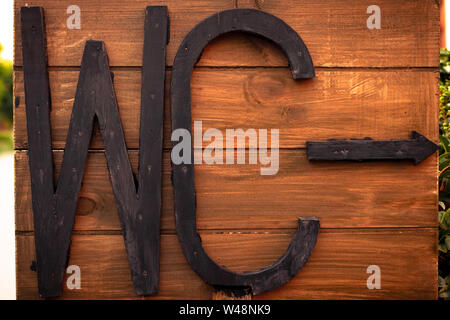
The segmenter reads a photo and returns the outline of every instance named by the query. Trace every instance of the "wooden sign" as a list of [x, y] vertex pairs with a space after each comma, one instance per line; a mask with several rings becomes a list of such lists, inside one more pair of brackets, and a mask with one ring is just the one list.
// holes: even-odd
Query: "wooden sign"
[[[437, 204], [436, 165], [438, 73], [439, 9], [434, 1], [380, 1], [376, 8], [363, 1], [250, 1], [169, 1], [96, 4], [86, 0], [76, 3], [49, 1], [16, 1], [15, 102], [17, 286], [18, 298], [52, 297], [69, 298], [129, 298], [210, 299], [216, 289], [232, 295], [251, 294], [254, 298], [299, 299], [358, 298], [429, 299], [437, 297], [436, 210]], [[216, 146], [213, 163], [194, 160], [211, 154], [211, 145], [232, 127], [246, 133], [245, 147], [232, 152], [233, 163], [219, 161]], [[260, 144], [266, 132], [272, 129], [280, 144], [269, 152], [279, 154], [275, 174], [262, 175], [263, 155], [251, 147], [253, 130]], [[171, 134], [180, 128], [201, 139], [199, 144], [189, 144], [189, 163], [174, 163], [173, 156], [176, 145]], [[358, 160], [340, 162], [316, 160]], [[203, 124], [197, 131], [195, 120]]]

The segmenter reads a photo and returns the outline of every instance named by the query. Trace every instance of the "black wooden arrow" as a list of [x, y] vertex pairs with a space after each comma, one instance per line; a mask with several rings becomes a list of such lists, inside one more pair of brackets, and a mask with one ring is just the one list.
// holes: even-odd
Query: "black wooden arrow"
[[308, 160], [328, 160], [337, 161], [341, 160], [352, 161], [379, 160], [404, 160], [408, 159], [413, 160], [415, 165], [421, 162], [437, 151], [439, 147], [434, 143], [419, 133], [412, 131], [412, 139], [408, 140], [373, 140], [370, 138], [359, 140], [333, 140], [317, 142], [313, 141], [306, 142]]

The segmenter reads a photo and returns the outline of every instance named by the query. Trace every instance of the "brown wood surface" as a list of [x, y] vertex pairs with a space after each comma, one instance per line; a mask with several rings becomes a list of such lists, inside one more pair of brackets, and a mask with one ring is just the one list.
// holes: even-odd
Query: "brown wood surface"
[[[280, 148], [291, 148], [304, 147], [307, 140], [317, 140], [359, 138], [371, 137], [378, 140], [409, 139], [413, 129], [437, 143], [438, 125], [438, 72], [414, 69], [405, 71], [391, 70], [319, 70], [315, 79], [300, 81], [293, 80], [288, 68], [272, 69], [231, 69], [225, 70], [195, 69], [192, 81], [192, 119], [203, 121], [203, 129], [216, 128], [225, 133], [225, 128], [280, 128]], [[64, 148], [77, 85], [79, 71], [53, 70], [49, 72], [52, 100], [52, 110], [51, 115], [53, 148]], [[140, 70], [113, 70], [115, 87], [127, 148], [139, 148], [139, 124], [141, 79]], [[27, 149], [26, 122], [22, 71], [15, 71], [15, 95], [19, 102], [15, 109], [15, 149]], [[166, 98], [164, 147], [171, 147], [170, 138], [169, 73], [166, 77]], [[98, 131], [90, 147], [103, 149], [103, 144]], [[205, 140], [204, 147], [210, 143]]]
[[[322, 228], [360, 227], [433, 227], [437, 222], [436, 156], [432, 156], [416, 167], [409, 161], [385, 161], [361, 163], [350, 163], [308, 162], [304, 150], [280, 150], [280, 168], [278, 174], [271, 176], [260, 176], [260, 165], [197, 165], [195, 173], [197, 196], [197, 221], [199, 229], [247, 229], [296, 228], [298, 216], [319, 216]], [[90, 152], [88, 158], [76, 216], [75, 230], [120, 230], [119, 219], [103, 152]], [[33, 231], [28, 160], [25, 152], [16, 152], [16, 230]], [[163, 161], [162, 218], [162, 230], [174, 230], [173, 203], [173, 192], [170, 180], [170, 166], [169, 153], [165, 151]], [[54, 152], [56, 171], [58, 175], [63, 152]], [[136, 151], [130, 151], [130, 159], [136, 173], [138, 155]]]
[[252, 300], [252, 298], [253, 298], [251, 294], [237, 297], [232, 296], [225, 292], [220, 290], [216, 291], [215, 290], [212, 294], [212, 300]]
[[[288, 246], [300, 216], [319, 216], [322, 228], [311, 259], [293, 280], [279, 289], [254, 298], [275, 299], [435, 299], [437, 292], [437, 156], [432, 156], [416, 167], [409, 161], [352, 163], [308, 162], [304, 151], [306, 141], [371, 137], [378, 140], [409, 139], [414, 129], [433, 141], [438, 142], [439, 0], [378, 0], [382, 17], [382, 30], [368, 30], [366, 8], [374, 3], [368, 0], [193, 0], [119, 1], [15, 0], [15, 38], [14, 107], [17, 270], [17, 298], [38, 299], [37, 278], [30, 266], [35, 257], [26, 125], [19, 11], [22, 5], [43, 5], [45, 13], [52, 103], [51, 122], [56, 176], [59, 172], [85, 43], [89, 39], [104, 41], [109, 57], [126, 142], [133, 170], [137, 172], [145, 6], [150, 5], [168, 5], [170, 20], [170, 42], [167, 48], [166, 99], [164, 139], [160, 292], [154, 299], [212, 299], [213, 291], [191, 269], [183, 255], [174, 231], [173, 192], [170, 180], [170, 110], [168, 98], [171, 68], [176, 50], [188, 31], [203, 19], [219, 11], [234, 8], [258, 8], [281, 18], [297, 31], [309, 49], [316, 69], [316, 79], [296, 82], [292, 79], [285, 56], [271, 43], [253, 36], [236, 34], [222, 36], [207, 47], [192, 76], [192, 118], [203, 121], [203, 129], [250, 128], [280, 128], [280, 169], [276, 176], [260, 176], [260, 165], [197, 165], [195, 173], [197, 196], [197, 222], [206, 252], [218, 263], [240, 272], [255, 270], [276, 261]], [[97, 129], [91, 144], [78, 203], [69, 263], [81, 266], [82, 290], [63, 290], [62, 298], [138, 298], [134, 293], [101, 139]], [[81, 30], [68, 30], [66, 8], [74, 3], [81, 7]], [[368, 290], [366, 268], [373, 264], [381, 266], [381, 290]]]
[[[297, 31], [304, 40], [311, 53], [315, 66], [376, 67], [406, 66], [435, 67], [439, 62], [439, 2], [435, 0], [380, 0], [375, 3], [381, 8], [381, 30], [368, 30], [366, 23], [369, 16], [365, 11], [374, 1], [364, 0], [329, 0], [325, 1], [307, 0], [199, 0], [189, 1], [167, 0], [154, 0], [151, 5], [168, 5], [171, 24], [171, 39], [167, 51], [168, 56], [167, 64], [171, 66], [176, 51], [183, 38], [196, 24], [216, 12], [236, 7], [243, 8], [258, 8], [281, 18]], [[81, 30], [67, 30], [66, 21], [69, 15], [65, 13], [68, 6], [74, 4], [72, 0], [16, 0], [15, 5], [15, 28], [20, 31], [19, 9], [25, 5], [44, 5], [47, 30], [49, 65], [54, 66], [79, 66], [85, 40], [103, 40], [106, 44], [112, 66], [140, 66], [142, 62], [143, 32], [145, 7], [150, 3], [145, 0], [137, 0], [126, 2], [119, 0], [105, 0], [101, 1], [79, 0], [76, 3], [81, 9]], [[226, 36], [207, 47], [202, 65], [223, 66], [239, 65], [264, 66], [269, 65], [273, 66], [286, 65], [286, 59], [276, 50], [260, 40], [243, 36]], [[17, 33], [15, 43], [15, 66], [22, 65], [20, 45], [21, 37]]]
[[[308, 263], [289, 283], [274, 291], [254, 298], [271, 299], [435, 299], [437, 292], [437, 255], [435, 241], [437, 235], [435, 229], [388, 230], [333, 230], [321, 229], [317, 245]], [[74, 235], [72, 239], [71, 254], [69, 264], [78, 265], [81, 269], [81, 290], [70, 290], [64, 288], [62, 297], [67, 299], [136, 298], [133, 289], [123, 241], [121, 235]], [[257, 269], [276, 261], [286, 248], [294, 231], [290, 232], [276, 231], [272, 233], [234, 232], [211, 233], [201, 232], [205, 250], [219, 263], [239, 272]], [[188, 265], [182, 253], [176, 236], [172, 234], [163, 234], [161, 241], [161, 262], [160, 293], [152, 299], [210, 299], [212, 295], [212, 288], [207, 286]], [[34, 257], [34, 242], [31, 234], [17, 236], [18, 251], [17, 290], [19, 299], [38, 299], [36, 288], [36, 274], [29, 269]], [[367, 290], [366, 281], [369, 275], [366, 271], [367, 267], [374, 264], [381, 268], [381, 290]], [[236, 259], [237, 255], [246, 258]]]

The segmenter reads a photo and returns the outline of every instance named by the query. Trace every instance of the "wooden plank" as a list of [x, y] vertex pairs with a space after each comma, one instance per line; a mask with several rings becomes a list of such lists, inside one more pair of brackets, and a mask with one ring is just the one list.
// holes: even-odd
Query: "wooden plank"
[[[69, 291], [65, 286], [67, 275], [63, 283], [63, 293], [59, 298], [99, 299], [104, 298], [110, 299], [121, 298], [135, 299], [139, 298], [134, 291], [131, 275], [123, 240], [121, 235], [78, 236], [74, 235], [72, 239], [69, 265], [74, 264], [79, 266], [81, 270], [81, 290]], [[184, 258], [178, 245], [176, 236], [163, 236], [161, 240], [161, 251], [159, 292], [157, 298], [162, 299], [210, 299], [212, 291], [190, 268]], [[34, 253], [34, 242], [32, 236], [16, 236], [17, 260], [17, 299], [38, 299], [36, 273], [29, 268], [35, 258]]]
[[[327, 1], [299, 0], [220, 0], [212, 1], [200, 0], [190, 1], [168, 0], [154, 0], [150, 5], [168, 5], [171, 24], [171, 40], [168, 47], [167, 64], [171, 66], [176, 51], [183, 38], [200, 21], [219, 11], [233, 8], [236, 4], [240, 7], [255, 7], [277, 16], [285, 21], [298, 32], [305, 42], [311, 53], [315, 66], [364, 67], [391, 67], [395, 66], [420, 67], [439, 67], [439, 2], [434, 0], [380, 0], [376, 3], [381, 9], [381, 30], [368, 30], [366, 22], [369, 16], [366, 12], [372, 1], [366, 0], [331, 0]], [[15, 29], [20, 31], [18, 18], [20, 7], [26, 5], [44, 5], [47, 29], [49, 64], [53, 66], [75, 66], [80, 65], [84, 41], [92, 39], [105, 41], [110, 57], [111, 66], [140, 66], [142, 62], [144, 12], [148, 1], [138, 0], [125, 4], [119, 0], [111, 0], [107, 3], [84, 0], [78, 0], [76, 4], [81, 8], [81, 30], [68, 30], [65, 23], [69, 16], [66, 12], [67, 7], [75, 3], [68, 0], [48, 0], [44, 3], [40, 0], [17, 0], [14, 7], [15, 17]], [[228, 35], [211, 44], [205, 51], [201, 64], [212, 66], [286, 66], [287, 62], [282, 53], [274, 46], [253, 36], [241, 35]], [[15, 66], [22, 66], [20, 34], [16, 34], [15, 45]]]
[[237, 297], [233, 296], [234, 295], [221, 290], [215, 290], [212, 294], [212, 300], [252, 300], [252, 295], [250, 294], [245, 295]]
[[[196, 165], [195, 176], [197, 195], [197, 224], [200, 229], [221, 229], [296, 228], [298, 216], [319, 216], [322, 228], [361, 227], [404, 227], [435, 226], [437, 201], [437, 156], [432, 156], [416, 167], [410, 161], [390, 162], [345, 163], [307, 162], [305, 150], [280, 150], [279, 172], [272, 176], [260, 176], [260, 165]], [[120, 230], [119, 220], [103, 152], [89, 152], [74, 226], [75, 230]], [[29, 172], [26, 152], [16, 152], [15, 158], [16, 230], [33, 231]], [[163, 160], [163, 170], [161, 226], [163, 230], [174, 230], [173, 192], [170, 177], [170, 164], [169, 153], [165, 152]], [[132, 150], [129, 155], [133, 170], [137, 172], [138, 153]], [[56, 172], [58, 175], [63, 152], [54, 152]]]
[[[25, 96], [27, 97], [26, 110], [29, 149], [28, 153], [33, 201], [33, 211], [36, 254], [39, 294], [44, 297], [51, 297], [58, 296], [60, 292], [70, 243], [70, 237], [73, 225], [84, 166], [83, 161], [75, 160], [86, 158], [89, 144], [90, 136], [76, 135], [80, 139], [75, 141], [86, 146], [84, 152], [73, 153], [69, 145], [68, 150], [65, 154], [66, 160], [61, 170], [61, 177], [73, 183], [58, 183], [55, 189], [53, 177], [52, 149], [50, 115], [51, 105], [47, 67], [45, 30], [42, 7], [22, 7], [21, 12], [24, 70]], [[80, 118], [90, 113], [78, 113], [74, 107], [74, 118], [82, 120], [81, 124], [90, 123]]]
[[[437, 299], [437, 254], [435, 244], [437, 229], [391, 230], [346, 230], [321, 230], [316, 248], [307, 264], [290, 282], [281, 288], [254, 298], [271, 299]], [[72, 299], [99, 299], [136, 298], [133, 290], [124, 246], [121, 235], [73, 235], [69, 265], [75, 264], [81, 268], [81, 290], [69, 290], [65, 287], [61, 298]], [[276, 261], [286, 248], [294, 231], [286, 232], [263, 233], [245, 232], [201, 233], [205, 249], [214, 260], [234, 271], [241, 272], [257, 269]], [[211, 299], [212, 290], [189, 267], [182, 253], [176, 235], [162, 235], [160, 292], [151, 299]], [[34, 259], [33, 236], [19, 234], [16, 238], [17, 244], [17, 291], [19, 299], [38, 299], [36, 275], [29, 267]], [[369, 276], [366, 272], [368, 265], [378, 265], [381, 270], [381, 290], [367, 290], [366, 281]]]
[[[75, 66], [80, 65], [85, 40], [100, 40], [105, 42], [107, 49], [111, 66], [142, 66], [145, 8], [149, 5], [155, 6], [162, 5], [168, 6], [170, 22], [170, 42], [167, 49], [168, 61], [172, 61], [180, 43], [186, 34], [200, 21], [219, 11], [233, 8], [236, 0], [217, 0], [212, 2], [205, 0], [184, 1], [174, 0], [155, 0], [150, 3], [145, 0], [138, 0], [126, 3], [116, 0], [105, 2], [95, 2], [88, 0], [78, 0], [75, 4], [81, 8], [81, 30], [69, 30], [66, 25], [66, 21], [70, 15], [66, 13], [66, 8], [75, 3], [67, 0], [48, 0], [44, 2], [40, 0], [19, 0], [14, 2], [15, 24], [15, 29], [20, 31], [20, 22], [19, 15], [20, 7], [25, 5], [34, 6], [41, 5], [44, 9], [47, 33], [48, 45], [49, 65], [64, 66]], [[15, 43], [15, 65], [22, 65], [22, 58], [20, 54], [21, 42], [20, 35], [16, 34]]]
[[[436, 143], [438, 139], [438, 84], [439, 73], [425, 70], [373, 70], [369, 71], [336, 69], [332, 70], [319, 70], [315, 79], [294, 82], [288, 68], [276, 69], [243, 69], [215, 70], [195, 69], [192, 78], [192, 119], [203, 121], [203, 131], [214, 127], [225, 133], [226, 128], [280, 129], [280, 148], [293, 148], [304, 147], [307, 140], [345, 139], [370, 137], [376, 140], [409, 139], [412, 131], [417, 131]], [[68, 71], [54, 70], [49, 72], [52, 101], [51, 115], [53, 148], [64, 148], [74, 99], [79, 70]], [[114, 82], [127, 148], [139, 148], [139, 132], [141, 77], [139, 70], [115, 70]], [[23, 71], [14, 71], [15, 98], [20, 102], [15, 109], [15, 149], [27, 149], [26, 122], [24, 103]], [[166, 77], [166, 98], [164, 126], [165, 148], [171, 147], [169, 89], [170, 73]], [[91, 148], [104, 148], [98, 131], [91, 142]]]
[[[384, 0], [374, 2], [369, 0], [329, 0], [325, 1], [305, 0], [238, 0], [238, 8], [258, 8], [281, 18], [298, 32], [304, 40], [310, 50], [315, 66], [336, 66], [355, 67], [359, 66], [376, 67], [409, 66], [437, 66], [438, 62], [440, 18], [439, 7], [439, 1], [431, 0], [398, 0], [394, 1]], [[375, 4], [380, 7], [381, 15], [381, 29], [368, 30], [367, 21], [370, 15], [366, 13], [368, 7]], [[266, 45], [260, 41], [254, 41], [253, 46], [261, 50], [260, 54], [249, 56], [255, 65], [268, 64], [267, 60], [276, 60], [264, 49]]]

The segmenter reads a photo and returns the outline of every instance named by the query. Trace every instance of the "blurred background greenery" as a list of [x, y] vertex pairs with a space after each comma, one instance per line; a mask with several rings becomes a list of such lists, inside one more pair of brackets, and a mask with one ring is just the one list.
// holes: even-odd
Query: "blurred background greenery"
[[446, 49], [441, 49], [440, 58], [440, 103], [439, 126], [439, 140], [440, 144], [439, 161], [439, 168], [440, 172], [439, 179], [439, 297], [446, 299], [450, 299], [450, 51]]
[[[13, 114], [13, 103], [12, 99], [13, 83], [13, 65], [11, 61], [0, 57], [0, 154], [7, 152], [11, 152], [13, 149], [13, 134], [12, 130]], [[3, 50], [3, 46], [0, 43], [0, 55]]]

